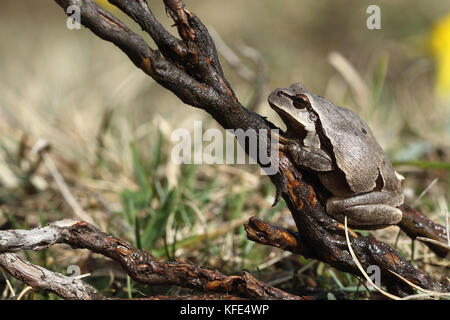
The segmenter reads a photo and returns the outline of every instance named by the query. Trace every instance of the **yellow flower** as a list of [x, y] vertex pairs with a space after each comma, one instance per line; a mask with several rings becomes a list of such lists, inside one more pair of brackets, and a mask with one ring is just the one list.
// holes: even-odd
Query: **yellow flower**
[[450, 14], [447, 14], [437, 21], [432, 28], [429, 39], [429, 47], [436, 63], [436, 90], [439, 95], [450, 96]]

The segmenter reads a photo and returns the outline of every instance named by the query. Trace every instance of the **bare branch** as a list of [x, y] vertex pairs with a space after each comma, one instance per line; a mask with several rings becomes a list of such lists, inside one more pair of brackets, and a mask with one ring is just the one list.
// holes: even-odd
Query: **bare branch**
[[[362, 237], [352, 232], [352, 246], [355, 252], [359, 256], [364, 257], [363, 267], [366, 269], [370, 264], [379, 266], [383, 274], [381, 279], [383, 283], [389, 287], [395, 285], [400, 287], [406, 284], [400, 279], [395, 280], [386, 270], [390, 270], [400, 274], [404, 278], [417, 285], [424, 288], [431, 288], [444, 291], [448, 290], [448, 283], [447, 287], [435, 280], [430, 279], [428, 276], [414, 268], [410, 267], [408, 262], [396, 251], [392, 249], [388, 246], [372, 237]], [[301, 235], [293, 231], [271, 225], [255, 217], [251, 217], [245, 227], [248, 239], [263, 244], [272, 246], [311, 258], [318, 259], [312, 248], [303, 240]], [[342, 260], [337, 262], [326, 261], [335, 267], [339, 264], [339, 269], [346, 268], [348, 272], [358, 276], [361, 274], [357, 266], [349, 262], [344, 264]], [[331, 256], [329, 260], [334, 260]]]
[[[400, 208], [403, 213], [403, 218], [399, 225], [402, 231], [403, 231], [412, 239], [419, 237], [425, 237], [442, 243], [447, 244], [448, 235], [445, 227], [434, 222], [420, 212], [410, 207], [406, 204], [403, 204]], [[441, 257], [446, 257], [450, 252], [445, 246], [433, 244], [432, 242], [426, 242], [425, 244], [436, 254]]]
[[[72, 5], [79, 5], [81, 2], [81, 23], [88, 28], [99, 37], [116, 45], [128, 56], [133, 63], [160, 84], [174, 93], [184, 102], [193, 106], [200, 108], [205, 104], [209, 104], [217, 98], [217, 92], [213, 89], [205, 86], [180, 70], [168, 61], [157, 51], [152, 50], [141, 37], [132, 31], [118, 19], [100, 7], [92, 0], [54, 0], [67, 12], [67, 8]], [[127, 1], [129, 6], [134, 1]]]
[[121, 9], [126, 14], [142, 27], [141, 28], [149, 34], [155, 42], [161, 52], [170, 62], [175, 62], [180, 59], [184, 59], [187, 55], [187, 50], [182, 41], [176, 38], [159, 23], [148, 6], [147, 2], [144, 0], [131, 1], [127, 0], [109, 0], [109, 2]]
[[244, 227], [247, 234], [247, 238], [250, 240], [261, 244], [273, 246], [290, 252], [302, 255], [308, 258], [315, 258], [313, 250], [300, 238], [299, 234], [293, 231], [276, 226], [271, 225], [255, 217], [251, 217], [248, 222]]
[[23, 250], [43, 250], [57, 243], [61, 243], [63, 240], [63, 235], [60, 228], [68, 227], [76, 223], [76, 221], [70, 220], [63, 220], [58, 222], [53, 223], [48, 226], [29, 230], [12, 230], [0, 231], [0, 252], [15, 252]]
[[[132, 278], [141, 283], [154, 285], [165, 284], [171, 284], [195, 289], [207, 292], [233, 294], [254, 299], [300, 299], [300, 297], [287, 293], [279, 289], [268, 286], [258, 280], [249, 273], [244, 271], [238, 276], [226, 276], [217, 271], [201, 268], [189, 262], [180, 261], [170, 262], [156, 260], [151, 254], [146, 251], [136, 249], [127, 243], [121, 240], [102, 232], [93, 226], [85, 222], [61, 221], [42, 228], [31, 230], [18, 230], [0, 231], [1, 250], [16, 251], [23, 249], [39, 250], [47, 248], [54, 244], [61, 243], [67, 244], [74, 248], [85, 248], [108, 257], [120, 263]], [[44, 283], [34, 283], [35, 273], [19, 278], [29, 285], [47, 289]], [[5, 270], [12, 272], [16, 269], [10, 269], [9, 263], [15, 256], [5, 255]], [[53, 274], [49, 274], [49, 281], [55, 278], [61, 283], [67, 279], [62, 280]], [[44, 272], [40, 266], [37, 270]], [[30, 263], [20, 259], [23, 263]]]
[[[67, 300], [96, 300], [111, 299], [115, 300], [118, 298], [106, 298], [92, 287], [76, 277], [69, 277], [32, 264], [28, 261], [14, 253], [4, 252], [0, 254], [0, 266], [4, 268], [7, 272], [17, 279], [23, 282], [33, 289], [46, 290], [54, 293], [60, 297]], [[232, 300], [239, 300], [246, 299], [235, 296], [224, 294], [207, 294], [203, 295], [160, 296], [154, 296], [138, 298], [140, 300]], [[44, 233], [44, 230], [37, 230], [38, 233]], [[28, 236], [32, 237], [32, 230]], [[20, 300], [20, 294], [16, 298]], [[22, 295], [27, 291], [22, 291]]]
[[176, 24], [180, 35], [187, 43], [191, 42], [195, 43], [203, 55], [207, 57], [211, 64], [225, 80], [225, 77], [218, 57], [216, 48], [213, 40], [205, 25], [193, 14], [186, 9], [184, 3], [178, 0], [164, 0], [165, 5], [172, 18]]
[[99, 294], [94, 288], [80, 280], [73, 277], [68, 277], [58, 273], [53, 272], [42, 267], [31, 264], [31, 263], [14, 253], [2, 252], [0, 255], [0, 265], [10, 274], [19, 280], [34, 288], [45, 290], [52, 292], [64, 299], [73, 300], [83, 300], [104, 299], [103, 295]]

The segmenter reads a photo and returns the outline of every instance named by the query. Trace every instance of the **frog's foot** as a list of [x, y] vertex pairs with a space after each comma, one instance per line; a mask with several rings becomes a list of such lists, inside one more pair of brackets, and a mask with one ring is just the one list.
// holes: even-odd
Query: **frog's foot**
[[399, 205], [403, 202], [403, 196], [396, 196], [386, 192], [373, 192], [348, 198], [334, 197], [328, 199], [326, 207], [328, 213], [339, 221], [343, 223], [346, 215], [347, 217], [347, 222], [350, 227], [360, 229], [379, 229], [387, 226], [396, 224], [400, 222], [402, 218], [402, 211], [395, 207]]

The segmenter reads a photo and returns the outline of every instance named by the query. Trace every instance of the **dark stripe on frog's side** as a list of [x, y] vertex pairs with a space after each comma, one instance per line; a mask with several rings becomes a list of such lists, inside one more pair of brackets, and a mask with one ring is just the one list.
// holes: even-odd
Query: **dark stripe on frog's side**
[[[362, 121], [358, 115], [349, 110], [333, 104], [321, 97], [310, 93], [313, 99], [314, 109], [320, 120], [322, 129], [326, 137], [330, 140], [328, 146], [336, 146], [332, 150], [338, 168], [345, 173], [346, 179], [351, 190], [356, 193], [369, 192], [375, 188], [378, 175], [378, 169], [382, 161], [376, 154], [385, 154], [375, 139], [369, 127]], [[359, 149], [351, 148], [356, 145], [359, 146]], [[366, 134], [362, 132], [361, 128], [365, 130]], [[348, 168], [345, 172], [342, 168]], [[373, 148], [379, 149], [374, 152]]]

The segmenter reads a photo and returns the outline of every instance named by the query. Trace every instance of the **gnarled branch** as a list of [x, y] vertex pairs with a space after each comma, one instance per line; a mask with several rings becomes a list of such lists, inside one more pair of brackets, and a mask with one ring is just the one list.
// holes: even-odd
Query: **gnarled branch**
[[54, 293], [64, 299], [71, 300], [94, 300], [104, 299], [103, 295], [99, 293], [92, 287], [81, 280], [73, 277], [69, 277], [46, 269], [40, 266], [35, 265], [14, 253], [8, 252], [0, 252], [0, 266], [11, 275], [17, 279], [36, 289], [46, 290]]
[[[126, 242], [102, 232], [95, 227], [85, 222], [76, 222], [69, 220], [63, 220], [42, 228], [30, 230], [14, 230], [0, 231], [0, 265], [13, 276], [34, 287], [49, 290], [66, 299], [84, 299], [101, 298], [102, 296], [89, 286], [84, 284], [79, 280], [61, 275], [31, 264], [11, 252], [22, 250], [41, 250], [59, 243], [67, 244], [74, 248], [83, 248], [103, 255], [117, 261], [136, 282], [152, 285], [170, 284], [195, 289], [205, 292], [233, 295], [254, 299], [302, 299], [302, 298], [267, 285], [257, 279], [249, 273], [244, 271], [240, 275], [232, 276], [227, 276], [217, 271], [202, 268], [190, 262], [180, 261], [169, 262], [165, 261], [159, 261], [146, 251], [136, 249]], [[70, 290], [64, 289], [66, 285]], [[34, 272], [25, 272], [29, 270]]]
[[[409, 267], [409, 264], [399, 253], [388, 246], [372, 237], [366, 237], [358, 236], [352, 240], [352, 247], [357, 255], [365, 257], [365, 260], [362, 262], [365, 269], [370, 265], [378, 265], [382, 273], [382, 282], [389, 287], [396, 286], [400, 287], [406, 283], [387, 270], [393, 271], [409, 281], [421, 287], [441, 291], [448, 291], [448, 284], [447, 287], [438, 281], [430, 278], [422, 272], [414, 268]], [[272, 225], [261, 220], [256, 217], [251, 217], [245, 227], [248, 239], [262, 244], [272, 246], [311, 258], [318, 259], [314, 251], [302, 238], [301, 234], [287, 229]], [[360, 275], [359, 269], [351, 263], [337, 262], [342, 263], [341, 268], [348, 269], [349, 272], [355, 275]], [[336, 264], [330, 263], [332, 265], [336, 268]]]

